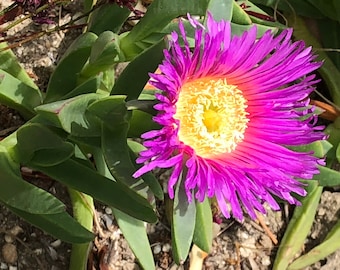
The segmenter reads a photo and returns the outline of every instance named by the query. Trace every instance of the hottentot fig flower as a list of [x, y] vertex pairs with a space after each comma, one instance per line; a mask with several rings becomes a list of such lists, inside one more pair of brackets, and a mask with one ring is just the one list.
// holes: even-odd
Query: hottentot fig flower
[[240, 36], [232, 36], [230, 22], [222, 20], [218, 22], [209, 14], [205, 27], [188, 15], [189, 22], [195, 28], [194, 45], [191, 49], [182, 21], [179, 25], [179, 33], [173, 32], [169, 41], [169, 49], [164, 51], [164, 61], [159, 67], [161, 74], [150, 74], [150, 83], [161, 91], [155, 95], [158, 101], [154, 108], [159, 112], [153, 119], [161, 126], [161, 130], [153, 130], [142, 135], [146, 150], [141, 152], [137, 162], [145, 164], [133, 176], [138, 177], [155, 168], [174, 168], [168, 182], [168, 190], [170, 198], [174, 198], [174, 187], [179, 181], [179, 177], [183, 177], [184, 185], [189, 203], [195, 198], [201, 202], [207, 197], [215, 197], [222, 213], [228, 218], [232, 214], [237, 220], [242, 220], [246, 211], [252, 218], [256, 218], [256, 210], [265, 214], [265, 201], [272, 209], [279, 210], [275, 196], [293, 204], [299, 204], [293, 193], [303, 196], [307, 193], [298, 179], [311, 179], [318, 171], [317, 165], [323, 164], [323, 160], [313, 156], [313, 152], [298, 152], [290, 149], [291, 146], [307, 144], [324, 139], [323, 127], [315, 126], [317, 118], [313, 107], [309, 105], [309, 95], [313, 90], [317, 81], [312, 73], [322, 65], [316, 61], [310, 47], [306, 48], [303, 41], [291, 42], [292, 29], [286, 29], [276, 36], [270, 30], [257, 40], [257, 26], [252, 27]]

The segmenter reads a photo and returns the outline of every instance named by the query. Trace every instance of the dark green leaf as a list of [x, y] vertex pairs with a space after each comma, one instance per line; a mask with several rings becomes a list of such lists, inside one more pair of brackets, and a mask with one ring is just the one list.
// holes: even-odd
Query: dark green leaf
[[119, 77], [114, 86], [111, 92], [112, 95], [126, 95], [128, 100], [137, 99], [142, 91], [145, 85], [149, 79], [149, 72], [154, 72], [159, 64], [163, 58], [163, 50], [165, 47], [165, 42], [161, 41], [147, 50], [141, 54], [133, 61], [127, 66]]
[[45, 167], [37, 166], [33, 164], [28, 164], [32, 168], [42, 172], [54, 179], [72, 188], [89, 195], [98, 200], [104, 203], [120, 210], [136, 218], [149, 222], [155, 222], [157, 219], [156, 215], [147, 201], [139, 195], [124, 185], [102, 176], [92, 169], [75, 160], [70, 159], [61, 163], [51, 167]]
[[21, 178], [20, 168], [19, 164], [13, 161], [3, 146], [0, 146], [0, 175], [1, 173], [0, 182], [0, 201], [4, 203], [8, 206], [28, 213], [37, 214], [54, 214], [62, 212], [65, 208], [64, 204], [49, 193], [30, 184]]
[[91, 49], [92, 45], [95, 41], [97, 39], [97, 35], [88, 32], [82, 35], [77, 39], [73, 43], [64, 55], [62, 59], [59, 63], [56, 69], [53, 73], [50, 79], [47, 90], [46, 96], [44, 102], [47, 103], [51, 102], [56, 101], [70, 92], [78, 86], [78, 75], [87, 61], [90, 54]]
[[[147, 173], [141, 176], [143, 180], [149, 187], [153, 193], [158, 199], [162, 200], [164, 199], [164, 195], [162, 187], [159, 182], [157, 178], [150, 172]], [[134, 141], [128, 140], [128, 145], [131, 151], [133, 152], [134, 158], [134, 160], [139, 153], [139, 152], [146, 149], [144, 146], [139, 143]], [[136, 166], [136, 170], [142, 167], [142, 165], [134, 165]]]
[[34, 214], [28, 213], [12, 207], [8, 205], [6, 205], [10, 210], [30, 223], [52, 235], [56, 238], [66, 242], [73, 243], [85, 243], [93, 240], [94, 236], [91, 232], [87, 230], [82, 226], [75, 220], [65, 211], [60, 213], [54, 214]]
[[112, 31], [118, 34], [122, 26], [130, 14], [132, 12], [128, 8], [124, 7], [120, 7], [119, 5], [110, 3], [109, 4], [105, 4], [101, 6], [92, 13], [90, 19], [88, 30], [90, 32], [92, 32], [98, 35], [105, 31]]
[[[33, 163], [42, 166], [51, 166], [62, 162], [70, 158], [74, 153], [74, 146], [70, 143], [65, 141], [55, 133], [46, 127], [40, 124], [26, 124], [17, 131], [17, 154], [21, 164]], [[51, 156], [51, 150], [53, 153]]]

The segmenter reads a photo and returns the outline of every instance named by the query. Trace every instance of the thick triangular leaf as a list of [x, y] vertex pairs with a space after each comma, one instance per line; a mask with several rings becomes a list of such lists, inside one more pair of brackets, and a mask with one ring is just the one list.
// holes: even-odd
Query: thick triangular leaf
[[119, 226], [119, 227], [128, 243], [131, 249], [134, 253], [140, 264], [144, 269], [155, 269], [155, 264], [153, 259], [153, 255], [151, 250], [150, 245], [146, 231], [145, 223], [125, 214], [117, 209], [113, 209], [113, 212]]
[[175, 196], [173, 206], [172, 227], [171, 225], [172, 239], [172, 243], [173, 253], [174, 259], [177, 264], [183, 264], [187, 257], [191, 246], [194, 232], [196, 215], [196, 206], [194, 202], [189, 203], [185, 190], [183, 172], [181, 178], [177, 184], [175, 191]]
[[19, 80], [15, 77], [8, 73], [0, 69], [0, 103], [4, 104], [19, 111], [25, 118], [29, 118], [33, 117], [35, 113], [33, 108], [40, 105], [42, 101], [41, 96], [38, 90], [26, 84]]
[[104, 203], [120, 210], [136, 218], [149, 222], [155, 222], [157, 218], [149, 203], [142, 197], [127, 187], [127, 186], [114, 181], [103, 176], [94, 170], [82, 164], [76, 160], [70, 159], [54, 166], [48, 167], [43, 167], [32, 164], [28, 164], [32, 168], [42, 172], [54, 179], [59, 181], [72, 188], [89, 195], [98, 200]]
[[64, 211], [65, 205], [49, 193], [28, 183], [21, 178], [20, 165], [13, 161], [5, 149], [0, 145], [0, 187], [0, 201], [12, 208], [15, 208], [21, 211], [34, 214], [55, 214]]
[[[35, 123], [31, 123], [23, 126], [17, 132], [17, 138], [18, 142], [16, 147], [17, 151], [16, 154], [22, 164], [33, 163], [42, 166], [51, 166], [62, 162], [70, 158], [74, 153], [74, 146], [70, 143], [65, 141], [55, 133], [46, 127], [40, 124]], [[53, 153], [51, 156], [51, 151]]]
[[30, 223], [39, 228], [50, 234], [56, 238], [66, 242], [73, 243], [86, 243], [93, 240], [94, 236], [91, 232], [87, 230], [82, 226], [65, 211], [60, 213], [54, 214], [31, 214], [9, 206], [10, 205], [6, 205], [10, 210]]
[[46, 96], [44, 102], [47, 103], [51, 102], [56, 101], [70, 92], [78, 86], [78, 75], [87, 61], [90, 54], [91, 49], [92, 45], [95, 41], [97, 39], [97, 35], [87, 32], [76, 39], [64, 55], [62, 59], [53, 73], [50, 79], [47, 90]]
[[296, 255], [297, 252], [301, 249], [306, 238], [311, 228], [319, 202], [321, 195], [322, 191], [322, 187], [318, 186], [316, 181], [310, 180], [307, 190], [309, 194], [301, 200], [302, 206], [296, 207], [292, 218], [288, 225], [276, 256], [273, 268], [273, 270], [280, 270], [286, 269], [290, 262]]

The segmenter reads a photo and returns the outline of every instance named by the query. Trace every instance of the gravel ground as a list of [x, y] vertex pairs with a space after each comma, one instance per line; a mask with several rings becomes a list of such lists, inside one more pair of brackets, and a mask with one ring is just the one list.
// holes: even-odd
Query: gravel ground
[[[16, 269], [67, 270], [71, 246], [56, 239], [33, 227], [10, 212], [4, 207], [0, 205], [0, 269], [14, 270]], [[249, 219], [245, 220], [242, 224], [232, 219], [228, 220], [223, 219], [221, 224], [214, 224], [215, 236], [212, 251], [204, 261], [203, 269], [209, 270], [218, 269], [236, 270], [240, 269], [267, 270], [271, 268], [278, 246], [270, 238], [261, 225]], [[97, 216], [102, 231], [94, 241], [89, 263], [91, 270], [100, 269], [98, 265], [103, 264], [113, 269], [136, 270], [140, 268], [114, 220], [111, 209], [105, 206], [98, 204], [96, 208]], [[59, 58], [73, 39], [79, 34], [79, 30], [74, 30], [67, 32], [61, 32], [50, 34], [14, 49], [15, 53], [41, 89], [45, 89], [50, 75]], [[183, 266], [176, 266], [173, 261], [171, 253], [171, 238], [168, 223], [164, 214], [164, 203], [159, 203], [158, 211], [161, 215], [160, 222], [148, 226], [149, 237], [155, 259], [156, 269], [161, 270], [189, 269], [189, 261]], [[305, 244], [305, 252], [320, 243], [339, 217], [340, 209], [340, 193], [330, 190], [323, 193], [312, 230]], [[268, 210], [268, 214], [263, 217], [264, 222], [280, 242], [290, 217], [293, 209], [287, 206], [283, 206], [282, 211], [276, 212]], [[20, 117], [12, 110], [0, 104], [0, 137], [6, 135], [23, 123]], [[47, 190], [65, 202], [69, 201], [65, 188], [51, 179], [39, 179], [39, 175], [27, 180]], [[340, 269], [340, 250], [322, 261], [305, 269], [312, 270], [335, 270]], [[60, 11], [61, 22], [67, 22], [79, 9], [79, 0]], [[27, 23], [7, 34], [16, 35], [21, 31], [38, 30], [46, 26], [39, 26], [31, 23]], [[0, 9], [8, 6], [11, 1], [7, 0], [1, 0]], [[110, 255], [108, 261], [104, 258], [106, 254]]]

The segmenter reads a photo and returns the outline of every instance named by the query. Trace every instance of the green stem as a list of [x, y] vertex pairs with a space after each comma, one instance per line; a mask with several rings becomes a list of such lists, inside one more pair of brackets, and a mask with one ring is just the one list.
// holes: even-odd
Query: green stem
[[[94, 206], [92, 197], [80, 192], [70, 188], [69, 187], [68, 192], [69, 192], [73, 208], [73, 215], [76, 220], [84, 227], [90, 231], [92, 231], [93, 225], [93, 212]], [[86, 270], [87, 264], [88, 255], [90, 247], [91, 242], [81, 244], [73, 244], [72, 247], [70, 262], [69, 270]]]

